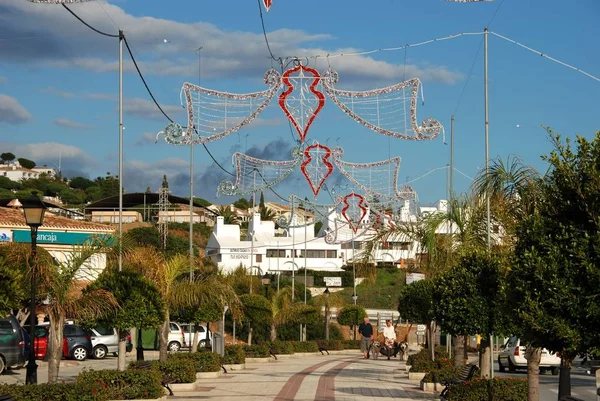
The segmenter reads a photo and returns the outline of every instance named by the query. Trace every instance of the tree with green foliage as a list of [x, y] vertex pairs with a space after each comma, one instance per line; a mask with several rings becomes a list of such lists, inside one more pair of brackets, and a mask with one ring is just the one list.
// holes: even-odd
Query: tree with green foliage
[[531, 343], [528, 362], [528, 380], [535, 382], [529, 387], [531, 400], [537, 400], [539, 393], [539, 381], [534, 371], [539, 365], [541, 346], [560, 353], [562, 359], [559, 382], [559, 397], [570, 394], [570, 369], [574, 358], [577, 354], [600, 345], [600, 336], [597, 329], [600, 324], [600, 308], [597, 301], [600, 295], [600, 203], [598, 196], [600, 189], [600, 132], [590, 141], [578, 135], [575, 149], [571, 148], [571, 140], [562, 141], [560, 135], [548, 130], [555, 149], [549, 155], [542, 158], [550, 164], [549, 172], [538, 182], [539, 190], [535, 209], [517, 225], [517, 239], [514, 264], [507, 286], [510, 290], [510, 299], [518, 313], [520, 340]]
[[274, 220], [276, 216], [275, 212], [267, 207], [263, 207], [259, 209], [259, 210], [261, 221], [272, 221]]
[[6, 256], [0, 254], [0, 283], [3, 283], [0, 286], [0, 314], [4, 314], [7, 310], [18, 310], [29, 298], [29, 293], [25, 273], [21, 267], [9, 262]]
[[21, 184], [17, 181], [13, 181], [9, 178], [5, 176], [0, 176], [0, 188], [1, 188], [9, 190], [17, 190], [21, 188]]
[[431, 360], [434, 360], [435, 356], [434, 352], [435, 348], [434, 343], [435, 321], [435, 308], [433, 298], [435, 287], [434, 279], [423, 279], [412, 283], [402, 288], [399, 295], [399, 303], [398, 310], [401, 317], [414, 323], [420, 323], [427, 324], [426, 336], [429, 347], [429, 355]]
[[5, 152], [0, 154], [0, 159], [2, 160], [3, 164], [7, 164], [15, 159], [15, 155], [14, 154], [9, 152]]
[[345, 305], [342, 309], [338, 311], [337, 318], [338, 323], [343, 326], [349, 326], [350, 330], [354, 332], [353, 339], [356, 340], [356, 332], [354, 329], [363, 322], [364, 318], [367, 317], [367, 313], [363, 307], [359, 305]]
[[234, 211], [231, 210], [229, 206], [220, 206], [218, 212], [218, 214], [224, 218], [224, 223], [227, 224], [239, 224], [239, 219], [237, 215]]
[[273, 324], [273, 316], [272, 305], [264, 296], [257, 294], [244, 294], [240, 296], [243, 312], [243, 322], [248, 325], [248, 339], [247, 343], [251, 346], [253, 339], [253, 327], [260, 326], [268, 326]]
[[22, 158], [18, 158], [17, 160], [21, 166], [27, 169], [33, 169], [36, 165], [37, 164], [33, 161], [28, 159]]
[[239, 199], [233, 203], [233, 206], [239, 209], [246, 210], [250, 209], [252, 207], [252, 203], [247, 199], [243, 198], [241, 198]]
[[259, 207], [260, 209], [264, 209], [265, 208], [265, 204], [264, 193], [265, 192], [261, 191], [259, 202]]
[[160, 293], [155, 284], [138, 272], [126, 269], [119, 271], [114, 266], [104, 270], [102, 274], [84, 291], [84, 295], [97, 290], [102, 290], [112, 293], [119, 305], [119, 309], [116, 314], [111, 314], [98, 319], [96, 318], [87, 323], [107, 327], [113, 327], [119, 330], [119, 341], [118, 370], [124, 371], [126, 367], [125, 355], [126, 351], [126, 332], [131, 328], [136, 328], [138, 333], [138, 344], [141, 344], [141, 329], [158, 328], [164, 320], [164, 304]]
[[91, 187], [95, 185], [93, 181], [87, 178], [83, 177], [74, 177], [68, 181], [68, 184], [71, 188], [76, 189], [86, 190]]

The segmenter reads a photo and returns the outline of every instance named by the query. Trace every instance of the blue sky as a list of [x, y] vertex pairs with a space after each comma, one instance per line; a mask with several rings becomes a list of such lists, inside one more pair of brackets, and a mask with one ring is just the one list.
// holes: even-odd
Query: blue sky
[[[117, 40], [98, 35], [81, 24], [60, 5], [33, 4], [23, 0], [0, 0], [0, 149], [48, 165], [61, 163], [66, 176], [81, 175], [91, 177], [118, 172]], [[600, 77], [600, 45], [596, 28], [600, 13], [600, 4], [595, 0], [562, 1], [509, 0], [470, 4], [449, 3], [442, 0], [383, 0], [376, 2], [307, 0], [301, 3], [275, 0], [269, 13], [263, 13], [270, 45], [276, 57], [335, 54], [405, 45], [464, 32], [481, 32], [494, 15], [489, 29]], [[263, 37], [257, 2], [233, 0], [219, 2], [134, 0], [109, 0], [70, 5], [71, 9], [96, 28], [111, 33], [123, 29], [150, 88], [170, 116], [183, 125], [187, 123], [178, 97], [183, 82], [198, 83], [198, 47], [202, 46], [200, 79], [203, 87], [238, 93], [264, 90], [263, 73], [272, 66]], [[489, 36], [490, 157], [516, 155], [540, 170], [546, 169], [539, 156], [551, 150], [543, 125], [550, 126], [568, 138], [580, 134], [590, 139], [600, 128], [598, 117], [600, 83], [492, 35]], [[455, 167], [472, 178], [484, 164], [483, 60], [482, 37], [478, 34], [393, 52], [379, 52], [365, 56], [328, 58], [346, 88], [361, 90], [390, 85], [417, 76], [424, 84], [425, 104], [416, 110], [419, 122], [428, 117], [436, 118], [446, 127], [446, 139], [449, 143], [450, 117], [455, 112]], [[432, 141], [415, 142], [386, 137], [363, 127], [346, 117], [329, 99], [309, 132], [309, 139], [342, 146], [346, 161], [369, 162], [402, 156], [398, 183], [411, 182], [425, 205], [446, 197], [446, 169], [439, 169], [419, 179], [430, 170], [449, 164], [449, 148], [440, 137]], [[157, 188], [166, 173], [175, 195], [189, 195], [189, 149], [155, 141], [155, 135], [168, 123], [153, 106], [124, 49], [124, 172], [124, 184], [126, 192]], [[207, 145], [217, 160], [230, 172], [233, 151], [247, 151], [256, 157], [286, 159], [294, 138], [275, 100], [261, 116], [261, 120], [224, 139]], [[216, 198], [216, 185], [226, 177], [200, 146], [195, 151], [195, 195], [220, 203], [230, 202], [230, 198]], [[286, 198], [290, 192], [309, 197], [308, 185], [296, 173], [274, 189]], [[466, 191], [471, 181], [456, 171], [456, 192]], [[309, 65], [324, 72], [328, 61], [323, 57]], [[268, 191], [265, 198], [276, 200]]]

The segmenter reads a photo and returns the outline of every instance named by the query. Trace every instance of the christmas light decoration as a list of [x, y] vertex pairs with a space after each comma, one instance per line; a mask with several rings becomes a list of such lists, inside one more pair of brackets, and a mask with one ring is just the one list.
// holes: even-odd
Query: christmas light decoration
[[365, 204], [365, 200], [363, 196], [362, 196], [353, 192], [343, 197], [343, 202], [344, 206], [342, 210], [342, 215], [346, 220], [350, 226], [351, 229], [356, 233], [360, 224], [365, 217], [367, 213], [367, 208]]
[[[279, 95], [279, 104], [282, 109], [298, 133], [300, 138], [300, 142], [304, 142], [308, 131], [315, 118], [325, 104], [325, 98], [322, 92], [316, 89], [317, 86], [320, 82], [320, 75], [315, 69], [298, 64], [297, 66], [284, 72], [282, 79], [283, 84], [286, 90]], [[295, 91], [299, 92], [294, 96], [289, 96]]]
[[272, 4], [272, 0], [263, 0], [263, 4], [265, 8], [266, 11], [268, 12]]
[[331, 156], [331, 150], [326, 146], [316, 143], [304, 149], [304, 160], [301, 165], [301, 171], [308, 182], [315, 197], [317, 196], [321, 188], [334, 169], [333, 164], [328, 161]]
[[[436, 138], [442, 130], [441, 124], [436, 120], [427, 117], [419, 127], [416, 116], [417, 96], [421, 83], [418, 77], [389, 87], [365, 91], [336, 90], [335, 85], [338, 81], [338, 73], [329, 67], [323, 75], [323, 87], [330, 98], [348, 115], [362, 125], [376, 132], [401, 139], [416, 140], [424, 140]], [[410, 134], [411, 129], [415, 135]]]

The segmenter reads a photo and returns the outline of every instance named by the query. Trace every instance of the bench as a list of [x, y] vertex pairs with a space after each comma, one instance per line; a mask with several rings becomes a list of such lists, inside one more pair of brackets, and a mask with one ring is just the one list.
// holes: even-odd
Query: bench
[[11, 395], [0, 395], [0, 401], [16, 401], [14, 397]]
[[559, 401], [584, 401], [583, 399], [577, 398], [573, 396], [562, 396]]
[[478, 366], [469, 364], [462, 367], [458, 376], [450, 380], [445, 380], [440, 383], [445, 386], [440, 395], [441, 399], [445, 400], [450, 388], [454, 385], [462, 383], [468, 381], [472, 379]]
[[[171, 376], [165, 375], [163, 374], [161, 378], [161, 385], [169, 391], [169, 395], [174, 395], [169, 385], [177, 382], [177, 380], [170, 377]], [[142, 361], [144, 362], [139, 362], [134, 365], [133, 369], [142, 370], [151, 370], [153, 365], [152, 362], [148, 361]]]

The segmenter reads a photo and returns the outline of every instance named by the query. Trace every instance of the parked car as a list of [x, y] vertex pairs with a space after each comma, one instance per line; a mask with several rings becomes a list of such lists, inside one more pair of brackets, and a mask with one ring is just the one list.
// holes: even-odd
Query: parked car
[[24, 350], [25, 344], [21, 328], [17, 320], [12, 314], [5, 318], [0, 318], [0, 374], [8, 367], [22, 367], [25, 363], [25, 355]]
[[[92, 343], [92, 355], [97, 359], [104, 359], [108, 353], [113, 353], [114, 356], [118, 355], [118, 350], [119, 340], [118, 331], [114, 328], [95, 327], [90, 330], [92, 335], [91, 339]], [[131, 352], [132, 348], [131, 337], [129, 333], [127, 334], [126, 352]]]
[[[198, 332], [198, 348], [210, 348], [212, 343], [212, 332], [204, 325], [197, 325], [196, 328]], [[179, 325], [183, 329], [184, 335], [185, 343], [189, 348], [193, 342], [194, 336], [194, 325], [187, 323], [180, 323]]]
[[[527, 361], [525, 358], [525, 354], [526, 346], [520, 344], [520, 338], [513, 336], [502, 346], [498, 356], [499, 371], [503, 373], [507, 367], [509, 372], [513, 372], [517, 369], [527, 369]], [[561, 360], [557, 353], [552, 353], [543, 347], [539, 366], [541, 371], [545, 371], [550, 370], [553, 375], [558, 375], [560, 366]]]
[[[74, 359], [78, 361], [82, 361], [88, 358], [92, 353], [92, 333], [83, 329], [79, 326], [72, 324], [65, 324], [63, 330], [63, 338], [62, 357], [67, 358]], [[48, 323], [36, 326], [34, 342], [34, 348], [36, 359], [45, 359], [48, 348]]]
[[[184, 333], [180, 325], [174, 322], [170, 322], [170, 330], [168, 334], [168, 343], [167, 348], [169, 352], [176, 352], [186, 345], [185, 340]], [[159, 337], [158, 330], [152, 329], [142, 329], [142, 348], [150, 350], [157, 350], [159, 347]]]

